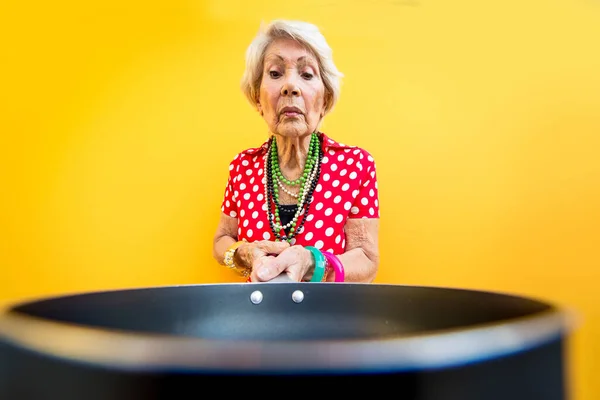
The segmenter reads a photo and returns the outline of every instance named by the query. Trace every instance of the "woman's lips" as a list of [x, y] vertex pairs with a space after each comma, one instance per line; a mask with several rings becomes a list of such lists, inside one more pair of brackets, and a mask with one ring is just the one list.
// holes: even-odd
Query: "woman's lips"
[[280, 114], [286, 117], [293, 118], [303, 115], [302, 111], [299, 108], [295, 107], [285, 107], [281, 109]]

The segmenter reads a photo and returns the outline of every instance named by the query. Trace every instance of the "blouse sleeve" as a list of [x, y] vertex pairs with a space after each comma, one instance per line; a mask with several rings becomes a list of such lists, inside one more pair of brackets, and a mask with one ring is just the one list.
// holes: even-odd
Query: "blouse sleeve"
[[361, 157], [360, 162], [362, 167], [362, 171], [360, 171], [361, 180], [357, 191], [357, 194], [350, 210], [349, 218], [379, 218], [380, 215], [379, 210], [378, 187], [377, 181], [376, 166], [373, 158], [368, 152], [363, 150], [361, 153]]
[[236, 176], [238, 173], [237, 161], [239, 157], [239, 155], [233, 159], [229, 165], [229, 174], [227, 184], [225, 188], [221, 209], [223, 213], [232, 217], [237, 217], [238, 213], [236, 194], [234, 186], [237, 179]]

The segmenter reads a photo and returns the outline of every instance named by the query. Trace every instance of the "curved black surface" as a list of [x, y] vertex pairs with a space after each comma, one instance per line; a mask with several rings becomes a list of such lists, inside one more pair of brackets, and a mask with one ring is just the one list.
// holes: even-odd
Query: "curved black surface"
[[[150, 288], [81, 294], [38, 301], [13, 307], [12, 311], [49, 320], [101, 328], [105, 328], [142, 333], [155, 333], [212, 339], [257, 340], [273, 341], [278, 340], [369, 339], [386, 338], [431, 332], [438, 330], [466, 328], [479, 324], [496, 323], [533, 315], [553, 309], [551, 305], [530, 299], [502, 294], [455, 289], [385, 285], [319, 284], [287, 284], [256, 284], [206, 285]], [[260, 304], [253, 304], [250, 300], [251, 292], [260, 290], [264, 298]], [[299, 288], [305, 297], [301, 303], [293, 302], [290, 293]]]
[[[39, 400], [47, 399], [128, 400], [188, 399], [213, 394], [277, 397], [302, 390], [304, 395], [353, 396], [357, 390], [385, 391], [405, 400], [565, 400], [567, 396], [563, 356], [565, 340], [553, 306], [537, 300], [503, 294], [446, 288], [385, 285], [280, 283], [176, 286], [89, 293], [44, 299], [14, 306], [0, 320], [0, 399]], [[296, 370], [295, 364], [302, 354], [324, 348], [324, 354], [306, 354], [308, 362], [326, 368], [335, 364], [349, 368], [337, 370], [335, 366], [321, 373]], [[427, 353], [421, 361], [432, 361], [438, 368], [401, 368], [419, 360], [420, 352]], [[454, 356], [465, 362], [443, 365], [444, 357], [452, 355], [453, 344], [461, 348]], [[282, 374], [275, 370], [257, 370], [261, 363], [290, 367]], [[253, 305], [251, 294], [258, 289], [262, 294], [262, 302]], [[292, 301], [292, 292], [300, 289], [304, 296], [300, 303]], [[246, 374], [230, 367], [238, 361], [246, 363]], [[145, 368], [146, 357], [156, 363], [157, 368]], [[159, 349], [171, 349], [154, 359]], [[130, 355], [138, 358], [134, 363], [126, 364]], [[468, 350], [471, 344], [478, 349], [474, 354]], [[283, 352], [291, 342], [293, 351]], [[282, 358], [282, 354], [292, 355], [296, 359]], [[77, 330], [73, 326], [94, 328]]]

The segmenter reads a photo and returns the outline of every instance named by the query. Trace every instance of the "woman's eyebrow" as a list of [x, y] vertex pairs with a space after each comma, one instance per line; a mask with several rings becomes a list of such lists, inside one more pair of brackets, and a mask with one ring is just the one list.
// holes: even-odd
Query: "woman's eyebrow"
[[303, 57], [298, 58], [298, 65], [299, 67], [303, 67], [308, 66], [314, 69], [318, 69], [316, 61], [311, 58], [305, 56], [301, 56]]

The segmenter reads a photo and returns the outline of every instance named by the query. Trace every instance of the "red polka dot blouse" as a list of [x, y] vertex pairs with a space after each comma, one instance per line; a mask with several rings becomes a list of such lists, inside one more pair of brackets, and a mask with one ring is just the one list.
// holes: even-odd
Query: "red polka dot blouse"
[[[324, 133], [319, 133], [323, 151], [320, 175], [312, 197], [312, 201], [306, 221], [291, 241], [291, 244], [310, 246], [336, 254], [344, 253], [346, 244], [344, 228], [346, 221], [353, 218], [379, 218], [378, 188], [375, 162], [371, 155], [364, 149], [339, 143], [329, 138]], [[265, 159], [268, 155], [268, 140], [259, 147], [247, 149], [237, 154], [229, 164], [229, 176], [221, 209], [225, 214], [238, 219], [238, 240], [254, 241], [261, 240], [276, 240], [269, 223], [265, 193]]]

